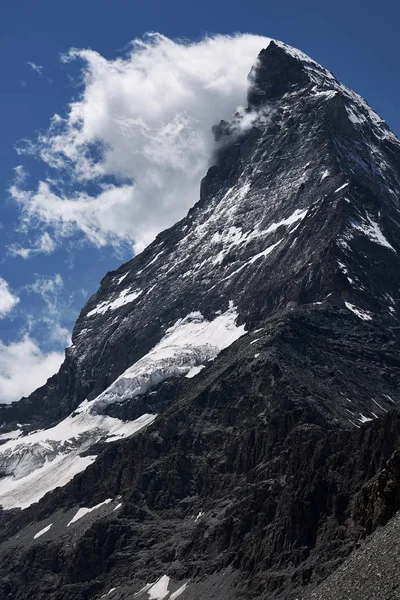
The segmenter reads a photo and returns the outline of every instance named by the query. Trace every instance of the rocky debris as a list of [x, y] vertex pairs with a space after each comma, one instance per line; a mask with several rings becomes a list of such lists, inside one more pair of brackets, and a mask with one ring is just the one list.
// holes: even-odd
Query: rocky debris
[[380, 528], [357, 549], [349, 557], [337, 570], [313, 591], [302, 598], [302, 600], [335, 600], [339, 597], [343, 600], [395, 600], [400, 598], [400, 515], [396, 515], [385, 527]]

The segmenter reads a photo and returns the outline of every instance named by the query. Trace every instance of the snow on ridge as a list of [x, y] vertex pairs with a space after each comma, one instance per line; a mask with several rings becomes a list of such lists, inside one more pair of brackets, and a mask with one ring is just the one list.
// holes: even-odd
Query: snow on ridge
[[195, 375], [206, 362], [215, 358], [219, 352], [245, 334], [245, 326], [236, 326], [237, 310], [230, 301], [228, 310], [208, 322], [200, 312], [193, 312], [180, 319], [166, 331], [159, 343], [146, 355], [130, 367], [98, 397], [90, 401], [86, 400], [70, 415], [56, 425], [48, 429], [34, 432], [18, 438], [10, 439], [0, 446], [0, 469], [7, 475], [0, 479], [0, 504], [5, 509], [17, 507], [25, 508], [56, 487], [64, 485], [93, 462], [97, 456], [80, 456], [97, 442], [108, 442], [127, 437], [151, 424], [157, 415], [145, 414], [133, 421], [124, 421], [100, 413], [103, 408], [113, 402], [120, 402], [146, 392], [158, 383], [172, 376]]

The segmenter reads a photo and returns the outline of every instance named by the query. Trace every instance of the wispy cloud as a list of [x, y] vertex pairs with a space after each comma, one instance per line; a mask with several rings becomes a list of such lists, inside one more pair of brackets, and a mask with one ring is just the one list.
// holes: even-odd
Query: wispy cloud
[[24, 259], [28, 259], [34, 255], [41, 254], [49, 255], [49, 254], [53, 253], [56, 248], [56, 244], [52, 237], [46, 232], [45, 232], [37, 238], [29, 247], [23, 247], [17, 244], [12, 244], [8, 247], [8, 251], [11, 256], [18, 256]]
[[[27, 61], [26, 63], [28, 67], [40, 77], [43, 78], [50, 83], [53, 81], [44, 73], [44, 68], [43, 66], [38, 64], [31, 61]], [[26, 82], [24, 82], [24, 83], [26, 87]]]
[[176, 222], [198, 199], [200, 181], [210, 164], [214, 145], [211, 127], [222, 119], [229, 119], [238, 107], [246, 104], [247, 76], [260, 50], [268, 44], [268, 39], [251, 35], [222, 36], [208, 37], [197, 43], [176, 42], [158, 34], [152, 34], [133, 42], [128, 56], [109, 61], [93, 50], [72, 50], [64, 57], [65, 61], [82, 60], [84, 88], [81, 97], [71, 104], [65, 117], [55, 116], [47, 133], [34, 144], [27, 144], [24, 151], [38, 156], [55, 171], [55, 181], [68, 181], [68, 186], [56, 185], [49, 181], [40, 181], [35, 189], [26, 189], [17, 181], [11, 188], [11, 194], [20, 207], [23, 221], [30, 227], [40, 227], [58, 243], [64, 238], [78, 233], [96, 246], [131, 244], [138, 252], [152, 240], [158, 232]]
[[66, 307], [63, 298], [63, 292], [64, 282], [60, 274], [56, 273], [53, 277], [43, 276], [38, 276], [32, 284], [25, 286], [24, 291], [35, 294], [41, 298], [45, 305], [46, 310], [41, 312], [39, 316], [35, 318], [31, 324], [31, 328], [38, 325], [38, 321], [47, 328], [47, 341], [58, 346], [65, 346], [71, 344], [70, 331], [62, 325], [61, 320]]
[[43, 76], [43, 66], [30, 61], [27, 61], [26, 64], [35, 72], [40, 76]]

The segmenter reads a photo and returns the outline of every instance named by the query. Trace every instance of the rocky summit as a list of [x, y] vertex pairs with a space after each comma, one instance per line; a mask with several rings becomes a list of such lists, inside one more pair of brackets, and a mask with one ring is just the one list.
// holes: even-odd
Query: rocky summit
[[99, 289], [80, 313], [61, 370], [30, 396], [10, 405], [1, 405], [0, 452], [0, 598], [6, 600], [176, 600], [262, 600], [327, 598], [400, 598], [400, 583], [395, 569], [400, 501], [400, 352], [400, 141], [366, 102], [305, 54], [274, 40], [259, 55], [249, 75], [248, 107], [214, 126], [215, 152], [212, 164], [201, 183], [198, 202], [181, 221], [162, 233], [140, 254], [103, 278]]

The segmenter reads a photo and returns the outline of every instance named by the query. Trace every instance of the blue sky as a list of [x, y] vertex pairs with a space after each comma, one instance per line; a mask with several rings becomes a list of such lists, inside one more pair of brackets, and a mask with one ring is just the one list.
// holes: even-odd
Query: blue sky
[[[205, 46], [199, 63], [194, 51], [188, 55], [160, 40], [154, 53], [166, 53], [180, 64], [174, 81], [163, 81], [152, 91], [142, 89], [140, 80], [131, 77], [130, 41], [149, 32], [158, 32], [171, 39], [183, 38], [196, 43], [207, 34], [231, 35], [238, 32], [276, 38], [303, 50], [368, 100], [369, 104], [400, 134], [398, 56], [398, 29], [400, 6], [395, 2], [325, 2], [204, 0], [198, 4], [180, 1], [73, 0], [63, 4], [49, 0], [3, 2], [0, 12], [0, 56], [2, 79], [0, 98], [0, 213], [1, 233], [0, 292], [4, 291], [3, 306], [0, 302], [0, 402], [33, 390], [59, 363], [74, 321], [87, 298], [97, 289], [101, 276], [132, 256], [134, 242], [139, 250], [163, 227], [182, 215], [196, 196], [197, 183], [207, 164], [208, 132], [213, 119], [225, 118], [245, 92], [245, 71], [257, 53], [257, 41], [243, 40], [243, 51], [236, 56], [220, 42], [211, 50]], [[141, 158], [133, 169], [125, 157], [136, 145], [132, 121], [148, 111], [146, 126], [158, 135], [148, 141], [154, 154], [155, 146], [173, 139], [176, 162], [183, 161], [179, 148], [181, 129], [195, 138], [194, 147], [202, 158], [185, 157], [187, 195], [175, 205], [138, 180], [138, 203], [142, 199], [141, 210], [128, 210], [130, 221], [125, 219], [123, 211], [133, 198], [130, 183], [137, 173], [159, 169], [160, 180], [178, 178], [181, 173], [176, 163], [162, 164], [161, 157]], [[172, 89], [178, 80], [190, 81], [186, 66], [199, 64], [208, 73], [196, 75], [198, 87], [217, 77], [213, 70], [213, 52], [217, 62], [237, 61], [237, 72], [228, 74], [228, 100], [220, 88], [213, 97], [199, 95], [188, 107], [189, 124], [182, 116], [186, 109], [181, 97], [162, 109], [171, 121], [168, 131], [161, 129], [150, 114], [153, 100], [156, 113], [164, 89]], [[78, 112], [90, 130], [85, 139], [90, 165], [82, 164], [78, 155], [81, 150], [77, 136], [73, 137], [68, 105], [85, 95], [85, 103], [80, 102]], [[47, 133], [53, 114], [61, 115], [62, 144], [71, 144], [73, 168], [68, 165], [54, 169], [56, 132]], [[96, 199], [95, 207], [115, 203], [116, 221], [111, 224], [107, 206], [102, 220], [92, 225], [84, 203]], [[94, 172], [93, 154], [102, 153], [106, 144], [114, 149], [99, 177]], [[157, 54], [147, 51], [145, 67], [157, 84]], [[60, 57], [72, 48], [91, 49], [93, 53], [81, 53], [63, 62]], [[124, 59], [123, 72], [116, 83], [114, 70], [116, 58]], [[107, 129], [108, 118], [122, 125], [119, 137]], [[71, 217], [64, 207], [78, 197], [83, 199]], [[8, 188], [15, 183], [19, 191], [11, 198]], [[170, 117], [175, 109], [181, 114], [179, 122]], [[136, 112], [124, 108], [124, 104], [137, 104]], [[133, 234], [117, 229], [131, 224]], [[48, 182], [38, 197], [39, 181]], [[159, 221], [155, 221], [150, 212], [160, 211]], [[91, 77], [90, 83], [82, 81], [82, 72]], [[97, 109], [102, 113], [94, 124], [92, 120]], [[153, 203], [145, 213], [148, 197]], [[106, 196], [116, 191], [118, 198]], [[173, 186], [168, 193], [175, 198]]]

